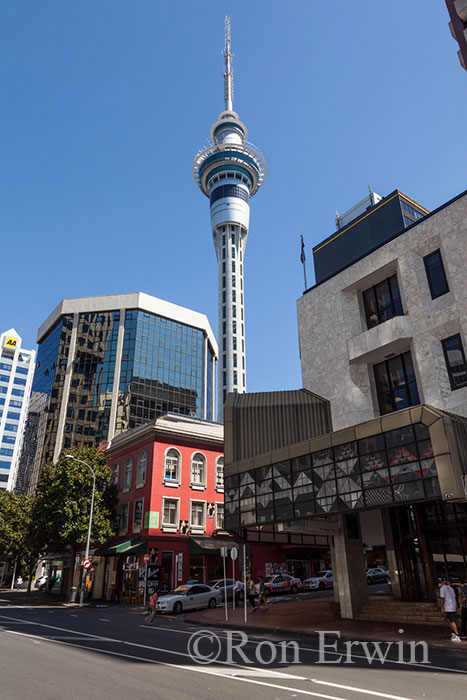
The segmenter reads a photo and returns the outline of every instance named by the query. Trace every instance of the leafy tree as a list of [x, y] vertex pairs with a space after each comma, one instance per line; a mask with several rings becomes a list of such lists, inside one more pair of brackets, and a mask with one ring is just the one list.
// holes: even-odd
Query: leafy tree
[[[38, 486], [33, 512], [34, 524], [44, 536], [48, 550], [70, 548], [75, 551], [78, 544], [86, 541], [89, 521], [93, 480], [91, 470], [63, 454], [57, 462], [45, 467]], [[91, 541], [102, 541], [112, 535], [112, 525], [117, 499], [117, 488], [110, 484], [111, 471], [108, 462], [108, 457], [93, 446], [78, 445], [69, 449], [67, 453], [87, 464], [93, 469], [96, 479], [96, 484], [91, 533]]]
[[39, 556], [44, 546], [44, 542], [41, 532], [35, 527], [33, 514], [35, 503], [35, 497], [3, 490], [0, 493], [0, 559], [10, 559], [26, 566], [29, 576], [28, 592], [30, 589], [32, 572]]

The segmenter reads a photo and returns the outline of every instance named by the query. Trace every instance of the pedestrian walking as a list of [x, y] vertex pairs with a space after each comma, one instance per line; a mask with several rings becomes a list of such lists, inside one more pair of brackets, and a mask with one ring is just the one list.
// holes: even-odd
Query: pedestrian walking
[[460, 590], [460, 595], [461, 617], [461, 636], [466, 638], [467, 634], [467, 585], [465, 579], [461, 578], [460, 581], [461, 585]]
[[243, 583], [241, 580], [236, 580], [234, 587], [234, 592], [235, 598], [237, 602], [243, 600], [242, 592], [244, 592], [244, 588]]
[[149, 608], [146, 613], [145, 620], [145, 624], [152, 624], [157, 612], [156, 607], [158, 598], [158, 594], [157, 589], [151, 597], [149, 601]]
[[259, 579], [259, 593], [257, 609], [259, 610], [261, 606], [261, 603], [263, 603], [266, 610], [267, 609], [269, 608], [269, 603], [266, 598], [265, 586], [264, 581], [264, 579], [260, 574]]
[[255, 612], [257, 609], [255, 597], [255, 585], [252, 577], [251, 577], [248, 584], [248, 601], [252, 607], [252, 612]]
[[451, 642], [460, 643], [461, 641], [458, 631], [457, 624], [458, 615], [457, 610], [458, 605], [455, 591], [451, 584], [450, 579], [447, 579], [445, 583], [441, 587], [440, 591], [441, 605], [441, 610], [443, 614], [445, 614], [452, 631], [451, 638]]
[[16, 581], [16, 585], [17, 591], [19, 591], [23, 583], [23, 580], [21, 576], [18, 576], [17, 580]]

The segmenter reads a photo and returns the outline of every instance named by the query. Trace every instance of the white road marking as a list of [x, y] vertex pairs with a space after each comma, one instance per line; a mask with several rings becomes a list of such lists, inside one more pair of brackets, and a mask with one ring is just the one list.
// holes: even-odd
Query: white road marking
[[[82, 648], [88, 651], [94, 651], [108, 655], [121, 657], [153, 664], [165, 666], [179, 670], [212, 675], [236, 681], [259, 685], [284, 691], [289, 691], [300, 694], [320, 698], [323, 700], [349, 700], [342, 697], [338, 697], [301, 689], [284, 686], [254, 679], [237, 676], [230, 676], [224, 673], [219, 672], [205, 666], [185, 666], [156, 660], [129, 654], [85, 646], [78, 644], [71, 644], [65, 641], [48, 639], [49, 643], [55, 643], [77, 648]], [[35, 636], [19, 632], [11, 631], [11, 634], [33, 638]], [[397, 700], [413, 700], [410, 698], [406, 698], [398, 697]]]
[[80, 617], [76, 614], [70, 614], [71, 617]]
[[106, 622], [110, 621], [108, 620], [110, 619], [103, 618], [99, 618], [99, 621]]
[[[179, 630], [157, 626], [153, 627], [145, 625], [138, 625], [145, 629], [162, 630], [182, 634], [191, 635], [196, 633], [185, 630]], [[454, 669], [447, 667], [436, 666], [430, 663], [424, 666], [432, 670], [439, 670], [453, 673], [457, 673], [467, 674], [467, 671], [459, 669]], [[388, 658], [385, 663], [390, 664], [401, 665], [405, 667], [410, 666], [415, 666], [419, 668], [423, 668], [420, 663], [412, 662], [405, 662], [397, 660], [392, 660]], [[248, 635], [248, 640], [272, 640], [277, 639], [277, 636], [267, 635], [269, 636]], [[299, 651], [307, 652], [319, 655], [320, 652], [318, 648], [298, 646]], [[226, 639], [226, 634], [227, 630], [221, 630], [217, 631], [218, 628], [208, 628], [219, 637]], [[325, 654], [327, 655], [342, 656], [346, 651], [336, 652], [326, 649]], [[352, 649], [352, 658], [359, 658], [368, 661], [368, 656], [355, 653]], [[271, 641], [278, 647], [282, 641], [296, 641], [289, 639], [278, 642]], [[243, 630], [230, 630], [237, 633]]]

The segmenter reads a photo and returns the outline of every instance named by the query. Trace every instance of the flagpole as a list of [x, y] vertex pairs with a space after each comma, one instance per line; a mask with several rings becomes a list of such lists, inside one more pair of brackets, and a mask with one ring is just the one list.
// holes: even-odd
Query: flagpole
[[305, 291], [308, 289], [306, 273], [306, 263], [305, 252], [304, 250], [305, 246], [303, 238], [303, 235], [301, 235], [301, 252], [300, 259], [303, 265]]

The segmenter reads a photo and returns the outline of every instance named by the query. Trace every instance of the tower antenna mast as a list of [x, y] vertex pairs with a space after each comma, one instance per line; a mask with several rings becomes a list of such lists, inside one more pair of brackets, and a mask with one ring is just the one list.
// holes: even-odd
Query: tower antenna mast
[[224, 79], [224, 91], [225, 111], [233, 111], [233, 78], [232, 59], [233, 55], [231, 52], [230, 18], [226, 15], [225, 20], [225, 39], [224, 58], [225, 62]]

